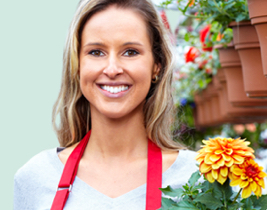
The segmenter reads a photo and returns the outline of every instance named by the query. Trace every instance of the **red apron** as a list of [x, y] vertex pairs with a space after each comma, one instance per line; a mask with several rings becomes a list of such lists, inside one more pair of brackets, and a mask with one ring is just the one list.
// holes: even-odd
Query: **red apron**
[[[161, 149], [154, 144], [150, 139], [148, 142], [148, 156], [147, 177], [146, 200], [146, 210], [155, 210], [161, 207], [161, 191], [158, 189], [161, 188], [162, 182], [162, 158]], [[73, 184], [75, 177], [77, 173], [79, 163], [89, 139], [91, 132], [90, 130], [76, 147], [70, 155], [65, 165], [58, 187], [51, 209], [52, 210], [63, 210], [64, 207], [67, 200]]]

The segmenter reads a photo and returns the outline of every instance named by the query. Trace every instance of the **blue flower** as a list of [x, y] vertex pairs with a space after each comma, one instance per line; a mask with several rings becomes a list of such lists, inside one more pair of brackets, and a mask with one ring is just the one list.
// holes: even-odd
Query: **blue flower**
[[187, 103], [187, 99], [186, 98], [182, 98], [180, 101], [181, 106], [185, 106]]

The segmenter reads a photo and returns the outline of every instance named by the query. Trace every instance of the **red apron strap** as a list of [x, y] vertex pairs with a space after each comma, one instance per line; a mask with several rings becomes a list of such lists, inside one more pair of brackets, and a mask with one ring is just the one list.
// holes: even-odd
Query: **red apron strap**
[[63, 209], [68, 198], [69, 193], [71, 190], [72, 185], [76, 176], [80, 160], [83, 154], [91, 133], [91, 131], [89, 131], [76, 147], [70, 155], [66, 163], [62, 174], [54, 200], [52, 205], [51, 210], [63, 210]]
[[[158, 189], [162, 187], [162, 158], [161, 149], [154, 144], [150, 139], [148, 142], [148, 157], [147, 176], [147, 180], [146, 203], [146, 210], [155, 210], [161, 207], [161, 191]], [[52, 210], [63, 210], [69, 195], [73, 183], [77, 172], [79, 163], [89, 139], [91, 132], [90, 130], [86, 135], [76, 147], [71, 154], [68, 159], [65, 165], [58, 187], [51, 209]]]
[[150, 140], [148, 142], [148, 157], [147, 176], [147, 180], [146, 201], [146, 210], [155, 210], [160, 208], [161, 206], [161, 191], [158, 189], [162, 187], [162, 156], [161, 149], [155, 144]]
[[57, 191], [55, 196], [54, 199], [51, 209], [52, 210], [63, 210], [66, 202], [68, 198], [69, 194], [69, 189], [62, 189], [64, 190], [59, 190]]

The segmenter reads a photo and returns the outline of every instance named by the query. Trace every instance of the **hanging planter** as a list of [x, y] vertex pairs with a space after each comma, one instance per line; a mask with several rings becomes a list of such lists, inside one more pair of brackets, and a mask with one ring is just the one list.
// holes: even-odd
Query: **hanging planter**
[[221, 120], [223, 119], [222, 118], [220, 114], [219, 98], [216, 89], [209, 84], [209, 85], [206, 90], [203, 91], [195, 94], [194, 98], [196, 105], [196, 116], [195, 121], [196, 127], [200, 128], [207, 127], [212, 127], [220, 125], [226, 122]]
[[220, 115], [220, 120], [221, 124], [228, 123], [238, 124], [241, 123], [247, 123], [252, 121], [249, 119], [241, 119], [237, 117], [230, 116], [228, 113], [228, 112], [232, 107], [231, 103], [227, 100], [225, 100], [224, 92], [226, 92], [222, 89], [224, 88], [221, 84], [219, 79], [217, 75], [213, 78], [214, 84], [214, 88], [217, 90], [218, 94]]
[[195, 123], [196, 127], [200, 129], [201, 128], [206, 126], [206, 122], [205, 119], [206, 119], [205, 115], [204, 106], [204, 102], [203, 98], [200, 93], [196, 93], [198, 94], [195, 94], [194, 99], [196, 106]]
[[235, 21], [229, 25], [233, 28], [233, 39], [236, 51], [238, 50], [239, 55], [242, 65], [242, 69], [244, 81], [244, 85], [245, 91], [248, 97], [257, 98], [267, 98], [267, 81], [263, 74], [261, 54], [260, 47], [256, 31], [253, 25], [252, 26], [249, 20], [244, 22], [236, 23]]
[[221, 89], [219, 92], [220, 96], [220, 106], [223, 107], [222, 110], [222, 114], [224, 118], [233, 118], [236, 120], [240, 120], [240, 123], [247, 122], [247, 123], [261, 121], [262, 119], [266, 119], [267, 113], [267, 109], [256, 109], [250, 108], [234, 107], [228, 100], [228, 93], [226, 81], [226, 77], [223, 77], [224, 73], [223, 69], [219, 69], [217, 74], [221, 75], [220, 79]]
[[211, 107], [212, 118], [213, 120], [212, 124], [215, 126], [223, 124], [222, 119], [220, 113], [220, 109], [219, 98], [218, 93], [214, 85], [214, 81], [212, 80], [209, 84], [207, 88], [209, 93], [211, 97], [210, 101]]
[[266, 40], [267, 34], [267, 1], [265, 0], [248, 0], [249, 17], [250, 15], [252, 25], [254, 25], [256, 29], [260, 44], [261, 48], [261, 53], [263, 68], [264, 74], [267, 78], [267, 38]]
[[202, 96], [204, 101], [203, 103], [204, 107], [205, 119], [205, 126], [210, 127], [213, 123], [213, 118], [211, 110], [211, 105], [212, 107], [211, 100], [211, 96], [208, 91], [208, 89], [206, 89], [202, 91]]
[[[241, 62], [239, 56], [238, 52], [235, 49], [233, 44], [231, 43], [226, 48], [221, 45], [217, 45], [216, 48], [218, 49], [219, 53], [219, 58], [223, 71], [224, 71], [227, 82], [228, 98], [230, 102], [233, 106], [244, 107], [267, 107], [267, 100], [265, 99], [248, 98], [245, 93], [243, 77]], [[224, 75], [219, 75], [219, 77], [223, 77]], [[222, 74], [222, 70], [218, 73]]]

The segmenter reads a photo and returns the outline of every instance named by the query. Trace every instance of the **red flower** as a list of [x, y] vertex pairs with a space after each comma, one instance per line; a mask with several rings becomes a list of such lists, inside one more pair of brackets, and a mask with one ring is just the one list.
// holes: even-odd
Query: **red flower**
[[208, 35], [209, 37], [210, 33], [210, 30], [211, 26], [209, 25], [205, 26], [200, 32], [200, 40], [202, 44], [202, 49], [205, 51], [212, 51], [212, 47], [207, 47], [206, 40]]
[[170, 29], [170, 26], [168, 22], [166, 14], [164, 10], [163, 9], [160, 13], [160, 15], [164, 24], [164, 25], [166, 29]]
[[208, 68], [206, 70], [205, 68], [205, 72], [208, 74], [211, 74], [212, 73], [212, 69]]
[[185, 55], [185, 59], [186, 63], [189, 62], [194, 62], [195, 58], [199, 56], [199, 51], [198, 49], [194, 47], [190, 47], [190, 48], [186, 54]]
[[208, 60], [203, 60], [198, 63], [199, 65], [199, 69], [203, 69], [204, 67], [208, 62]]

